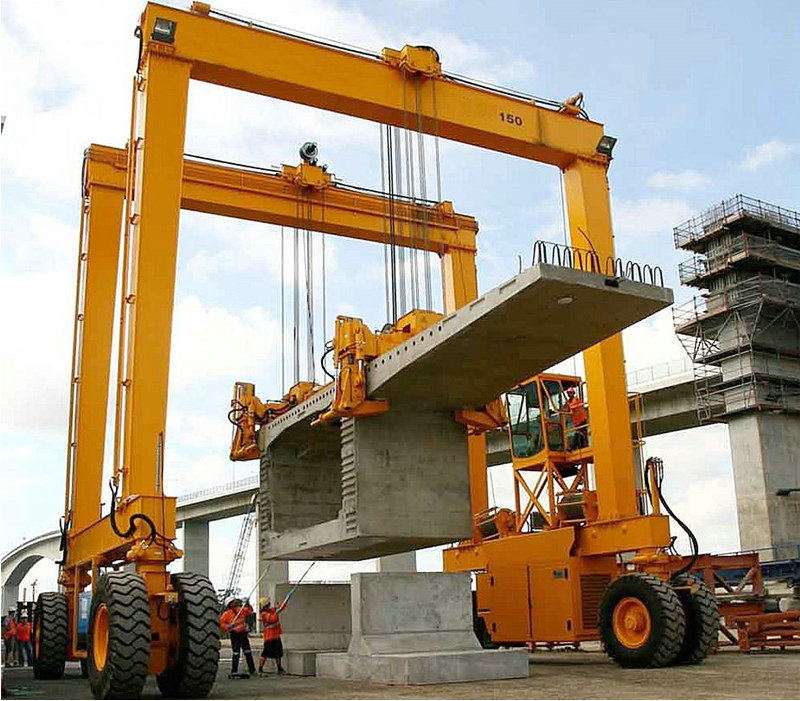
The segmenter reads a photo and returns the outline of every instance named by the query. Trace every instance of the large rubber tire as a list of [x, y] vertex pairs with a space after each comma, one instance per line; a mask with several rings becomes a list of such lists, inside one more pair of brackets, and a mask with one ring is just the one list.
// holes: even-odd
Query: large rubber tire
[[64, 673], [67, 652], [68, 638], [68, 613], [66, 595], [55, 592], [47, 592], [39, 595], [34, 613], [33, 634], [33, 671], [36, 679], [60, 679]]
[[[144, 581], [138, 574], [118, 571], [102, 575], [97, 582], [92, 600], [87, 643], [88, 647], [88, 675], [93, 696], [100, 699], [119, 698], [139, 698], [146, 679], [149, 665], [151, 632], [149, 599]], [[103, 636], [95, 631], [96, 625], [101, 630], [99, 618], [105, 618], [107, 627], [107, 644], [103, 645]], [[105, 660], [95, 657], [105, 649]]]
[[678, 596], [683, 606], [686, 622], [686, 629], [680, 650], [675, 660], [675, 664], [700, 664], [715, 648], [718, 641], [720, 622], [720, 616], [717, 601], [713, 593], [705, 583], [694, 578], [683, 578], [676, 582]]
[[[667, 582], [653, 575], [637, 573], [622, 576], [615, 580], [606, 588], [599, 606], [599, 631], [606, 653], [621, 666], [630, 668], [661, 667], [671, 664], [676, 658], [680, 650], [686, 625], [684, 611], [677, 593]], [[645, 612], [649, 622], [641, 642], [635, 645], [628, 644], [615, 629], [614, 622], [615, 612], [619, 613], [619, 606], [634, 606]]]
[[215, 591], [209, 579], [201, 574], [183, 573], [172, 575], [171, 582], [178, 595], [177, 619], [179, 630], [179, 644], [176, 664], [156, 677], [158, 686], [163, 695], [169, 698], [204, 698], [209, 694], [215, 682], [218, 668], [220, 628], [219, 621], [219, 607]]

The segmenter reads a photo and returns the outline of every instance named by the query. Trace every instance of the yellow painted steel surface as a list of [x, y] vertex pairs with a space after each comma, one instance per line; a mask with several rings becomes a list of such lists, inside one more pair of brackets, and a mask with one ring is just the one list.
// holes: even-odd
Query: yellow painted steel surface
[[[332, 184], [322, 189], [302, 188], [278, 174], [259, 173], [248, 169], [209, 163], [185, 158], [183, 168], [180, 209], [292, 227], [306, 227], [316, 231], [381, 243], [388, 242], [387, 197]], [[475, 256], [478, 225], [474, 217], [454, 212], [450, 201], [427, 207], [415, 206], [398, 199], [394, 204], [396, 226], [395, 241], [397, 245], [430, 251], [444, 256], [465, 257], [465, 261], [457, 260], [454, 267], [461, 296], [474, 299], [478, 291], [466, 289], [471, 285], [476, 288], [474, 265], [470, 284], [469, 261]], [[124, 150], [94, 144], [89, 150], [89, 181], [125, 189], [126, 154]], [[412, 227], [427, 227], [426, 236], [414, 235]], [[298, 201], [305, 205], [298, 211]]]
[[124, 193], [118, 189], [90, 181], [88, 188], [87, 247], [86, 251], [84, 293], [85, 306], [83, 312], [79, 367], [78, 384], [72, 470], [72, 525], [77, 532], [100, 518], [100, 509], [103, 461], [105, 440], [114, 309], [116, 291], [122, 209]]
[[132, 286], [128, 293], [130, 302], [126, 379], [130, 384], [126, 391], [123, 454], [123, 499], [132, 494], [163, 494], [163, 476], [159, 475], [159, 451], [163, 451], [166, 418], [167, 390], [175, 278], [189, 69], [188, 63], [154, 53], [149, 56], [145, 75], [146, 91], [143, 119], [144, 136], [138, 149], [136, 168], [135, 228], [133, 233]]
[[420, 77], [404, 72], [388, 62], [259, 28], [149, 3], [144, 12], [142, 30], [147, 55], [156, 18], [175, 21], [175, 42], [162, 48], [191, 63], [191, 78], [392, 125], [412, 129], [565, 168], [578, 157], [607, 160], [595, 151], [603, 132], [602, 125], [537, 105], [533, 102], [465, 84], [446, 77]]
[[[622, 341], [621, 335], [617, 334], [583, 352], [588, 394], [588, 406], [592, 429], [595, 473], [596, 477], [600, 520], [632, 516], [637, 513], [630, 416], [626, 387]], [[574, 247], [587, 248], [587, 235], [601, 262], [614, 255], [608, 186], [605, 168], [598, 164], [584, 161], [577, 161], [563, 173], [571, 240]]]

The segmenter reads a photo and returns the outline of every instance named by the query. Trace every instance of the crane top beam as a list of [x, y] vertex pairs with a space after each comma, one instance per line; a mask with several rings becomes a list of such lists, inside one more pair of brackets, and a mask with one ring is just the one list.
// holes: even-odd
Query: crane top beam
[[255, 25], [217, 17], [206, 3], [194, 3], [190, 12], [148, 2], [141, 20], [143, 68], [152, 53], [191, 63], [190, 78], [422, 132], [565, 168], [579, 158], [607, 165], [611, 157], [597, 150], [604, 133], [602, 125], [580, 117], [580, 112], [565, 101], [560, 108], [546, 107], [530, 99], [470, 83], [441, 72], [438, 54], [431, 48], [407, 46], [400, 50], [384, 49], [381, 55], [355, 51]]
[[[374, 242], [389, 243], [391, 223], [387, 195], [338, 183], [319, 167], [304, 163], [297, 166], [283, 165], [281, 169], [263, 170], [188, 158], [184, 161], [181, 201], [182, 209], [291, 227], [295, 227]], [[394, 240], [397, 245], [444, 254], [459, 250], [475, 254], [478, 223], [473, 217], [455, 212], [451, 202], [416, 202], [396, 197], [394, 203]], [[93, 144], [87, 151], [85, 187], [102, 186], [125, 191], [127, 157], [126, 150]]]

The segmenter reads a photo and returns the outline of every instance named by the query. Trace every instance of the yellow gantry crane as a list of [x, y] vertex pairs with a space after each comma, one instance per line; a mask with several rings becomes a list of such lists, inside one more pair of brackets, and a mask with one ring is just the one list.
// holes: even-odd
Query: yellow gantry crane
[[[449, 139], [555, 166], [562, 170], [572, 245], [589, 244], [601, 261], [614, 256], [606, 172], [615, 140], [581, 110], [579, 96], [557, 104], [476, 84], [445, 74], [434, 48], [409, 46], [372, 55], [313, 41], [217, 14], [206, 3], [194, 2], [189, 12], [149, 2], [136, 31], [141, 41], [127, 152], [93, 146], [87, 162], [86, 190], [81, 215], [81, 233], [61, 581], [65, 594], [41, 594], [34, 627], [38, 677], [60, 676], [66, 659], [83, 659], [96, 697], [138, 696], [148, 672], [156, 675], [165, 696], [204, 697], [216, 675], [218, 626], [213, 588], [205, 577], [190, 573], [169, 576], [167, 564], [182, 555], [175, 545], [175, 499], [164, 494], [165, 425], [179, 217], [181, 207], [385, 242], [382, 203], [352, 202], [310, 164], [285, 169], [278, 175], [244, 172], [184, 159], [184, 144], [189, 80], [197, 80], [325, 109]], [[610, 526], [597, 531], [610, 548], [621, 522], [633, 524], [639, 520], [621, 339], [617, 334], [584, 352], [599, 519]], [[442, 229], [436, 237], [434, 218], [428, 219], [430, 249], [441, 256], [446, 313], [476, 298], [474, 222], [441, 205], [437, 211]], [[369, 406], [363, 392], [364, 357], [353, 358], [353, 339], [360, 334], [377, 354], [392, 338], [370, 338], [362, 323], [352, 320], [337, 324], [335, 355], [339, 371], [336, 412], [323, 420], [384, 408]], [[102, 475], [117, 275], [122, 279], [116, 382], [110, 513], [101, 515]], [[485, 437], [478, 427], [468, 435], [472, 513], [483, 513], [488, 506]], [[325, 216], [316, 221], [296, 220], [298, 187], [310, 201], [320, 189], [325, 191]], [[419, 312], [389, 331], [399, 338], [430, 322]], [[261, 415], [250, 387], [241, 387], [241, 411], [253, 410], [254, 420]], [[465, 406], [467, 422], [480, 427], [479, 415], [498, 418], [496, 410]], [[655, 542], [634, 541], [636, 546], [662, 547], [664, 525], [648, 532]], [[467, 568], [486, 568], [486, 563], [474, 557]], [[419, 241], [397, 240], [397, 245], [419, 247]], [[341, 204], [335, 216], [331, 204], [338, 197]], [[120, 570], [122, 564], [133, 564], [135, 572]], [[557, 547], [568, 549], [566, 535]]]

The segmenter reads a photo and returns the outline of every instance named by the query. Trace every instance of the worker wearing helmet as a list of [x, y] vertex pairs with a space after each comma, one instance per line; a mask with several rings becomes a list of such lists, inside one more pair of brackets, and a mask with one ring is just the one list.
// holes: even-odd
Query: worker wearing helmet
[[254, 612], [248, 601], [243, 602], [237, 598], [229, 599], [220, 619], [220, 624], [223, 631], [229, 633], [231, 642], [232, 654], [232, 666], [229, 678], [249, 677], [249, 673], [241, 676], [238, 672], [240, 654], [243, 650], [250, 674], [256, 672], [249, 639], [248, 616]]
[[570, 416], [573, 429], [573, 432], [569, 440], [569, 449], [572, 450], [588, 446], [588, 415], [584, 404], [580, 397], [576, 395], [575, 388], [571, 385], [567, 390], [568, 401], [567, 406]]
[[263, 631], [264, 647], [259, 662], [259, 674], [263, 675], [263, 669], [267, 658], [275, 660], [278, 674], [284, 674], [286, 670], [282, 667], [283, 647], [281, 637], [282, 632], [279, 615], [285, 610], [292, 593], [291, 591], [277, 607], [273, 607], [269, 599], [261, 598], [260, 615]]
[[19, 622], [16, 627], [16, 633], [19, 655], [19, 666], [32, 666], [32, 659], [33, 655], [31, 643], [31, 625], [28, 619], [27, 613], [23, 611]]
[[2, 626], [4, 646], [4, 662], [6, 667], [16, 666], [16, 628], [15, 611], [10, 609], [7, 616], [3, 617], [2, 622]]

